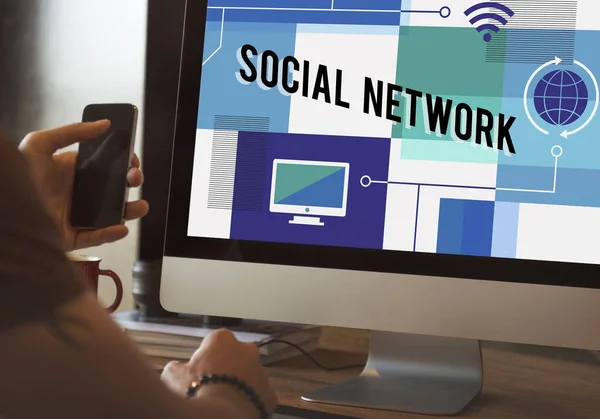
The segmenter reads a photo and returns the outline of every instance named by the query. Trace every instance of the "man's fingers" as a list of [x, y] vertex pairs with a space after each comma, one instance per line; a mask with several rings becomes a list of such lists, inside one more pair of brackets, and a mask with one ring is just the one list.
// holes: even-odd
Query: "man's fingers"
[[133, 168], [139, 169], [141, 165], [139, 157], [134, 153], [133, 155], [131, 164]]
[[[79, 231], [76, 240], [75, 247], [79, 249], [94, 247], [115, 242], [123, 239], [129, 234], [129, 229], [124, 225], [118, 225], [93, 231]], [[126, 207], [126, 214], [125, 218], [129, 221], [138, 219], [143, 217], [149, 212], [149, 206], [147, 202], [143, 200], [128, 203]]]
[[131, 168], [128, 172], [127, 176], [127, 180], [128, 186], [133, 188], [138, 187], [142, 185], [144, 180], [143, 173], [137, 168]]
[[110, 126], [110, 121], [105, 120], [95, 122], [71, 124], [51, 130], [34, 132], [27, 135], [20, 146], [27, 148], [33, 152], [47, 154], [52, 154], [61, 149], [80, 142], [84, 142], [96, 138], [108, 130]]
[[143, 217], [147, 215], [149, 211], [149, 205], [147, 201], [143, 200], [138, 200], [140, 201], [129, 202], [126, 207], [125, 214], [125, 220], [130, 221], [135, 220]]
[[87, 232], [79, 232], [76, 240], [75, 247], [81, 249], [100, 246], [101, 245], [115, 242], [123, 239], [128, 235], [129, 231], [127, 227], [123, 225], [117, 225], [119, 226], [114, 226], [103, 229]]

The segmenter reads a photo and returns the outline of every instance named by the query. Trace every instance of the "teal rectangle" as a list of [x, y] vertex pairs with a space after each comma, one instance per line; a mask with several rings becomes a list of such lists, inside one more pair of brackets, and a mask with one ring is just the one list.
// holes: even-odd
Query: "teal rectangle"
[[469, 143], [461, 143], [453, 141], [419, 140], [407, 139], [402, 139], [402, 144], [401, 159], [406, 160], [417, 160], [446, 162], [467, 163], [497, 164], [498, 160], [498, 152], [491, 149]]

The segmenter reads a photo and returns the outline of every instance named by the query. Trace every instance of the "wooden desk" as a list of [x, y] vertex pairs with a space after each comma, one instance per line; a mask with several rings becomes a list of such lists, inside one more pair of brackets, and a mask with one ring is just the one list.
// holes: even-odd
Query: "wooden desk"
[[[484, 383], [483, 395], [460, 417], [484, 419], [600, 419], [600, 355], [590, 352], [501, 344], [483, 343]], [[425, 416], [322, 405], [302, 402], [299, 396], [307, 392], [355, 377], [361, 370], [330, 373], [318, 369], [302, 356], [269, 367], [273, 383], [278, 392], [281, 405], [338, 414], [348, 417], [382, 419], [423, 419]], [[316, 351], [313, 355], [327, 366], [347, 365], [365, 362], [368, 342], [368, 333], [364, 331], [350, 331], [343, 329], [324, 329], [322, 344], [329, 349]]]

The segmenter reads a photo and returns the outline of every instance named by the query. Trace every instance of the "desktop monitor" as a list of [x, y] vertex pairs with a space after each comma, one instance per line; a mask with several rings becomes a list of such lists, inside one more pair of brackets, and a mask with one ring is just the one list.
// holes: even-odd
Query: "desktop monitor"
[[350, 165], [347, 163], [274, 159], [271, 184], [270, 211], [274, 213], [299, 214], [289, 220], [289, 224], [320, 226], [326, 225], [318, 216], [345, 217]]
[[481, 392], [482, 383], [480, 341], [489, 340], [600, 350], [600, 145], [599, 90], [600, 56], [593, 51], [600, 40], [596, 0], [583, 0], [538, 11], [514, 1], [493, 4], [468, 1], [394, 0], [200, 0], [187, 1], [161, 290], [161, 305], [171, 312], [372, 329], [371, 350], [366, 371], [353, 381], [304, 396], [309, 401], [438, 414], [457, 413]]

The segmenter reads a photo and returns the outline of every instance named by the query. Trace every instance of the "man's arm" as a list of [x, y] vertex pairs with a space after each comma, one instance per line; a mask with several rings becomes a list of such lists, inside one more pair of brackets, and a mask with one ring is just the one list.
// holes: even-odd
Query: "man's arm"
[[[62, 249], [62, 238], [57, 226], [47, 212], [30, 177], [26, 163], [16, 148], [0, 135], [0, 416], [12, 419], [29, 418], [93, 419], [144, 418], [150, 419], [245, 418], [238, 410], [243, 403], [232, 397], [230, 403], [223, 403], [220, 397], [185, 400], [168, 389], [132, 344], [87, 289], [77, 270], [67, 259]], [[182, 381], [192, 381], [192, 377], [182, 377]], [[188, 384], [181, 382], [182, 389]]]
[[119, 328], [92, 297], [83, 296], [59, 308], [53, 318], [25, 324], [0, 333], [0, 416], [12, 419], [24, 419], [48, 417], [67, 419], [143, 418], [147, 419], [252, 418], [253, 410], [249, 414], [240, 410], [235, 398], [229, 403], [218, 397], [200, 397], [192, 401], [186, 400], [167, 389], [156, 373]]

